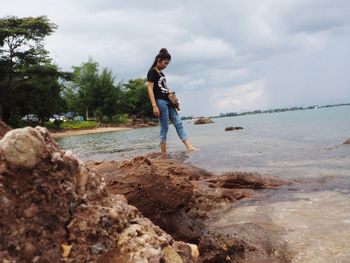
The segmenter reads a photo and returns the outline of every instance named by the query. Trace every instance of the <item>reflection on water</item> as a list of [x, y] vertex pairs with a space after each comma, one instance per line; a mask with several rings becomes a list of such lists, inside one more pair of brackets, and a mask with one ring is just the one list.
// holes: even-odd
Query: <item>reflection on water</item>
[[[193, 143], [200, 151], [184, 155], [184, 147], [178, 138], [172, 125], [169, 130], [168, 147], [172, 157], [218, 173], [235, 170], [252, 171], [273, 175], [284, 179], [299, 178], [306, 180], [304, 184], [290, 186], [274, 191], [267, 191], [268, 198], [260, 200], [252, 200], [239, 207], [232, 207], [220, 212], [220, 217], [212, 222], [213, 226], [229, 231], [231, 224], [237, 222], [256, 222], [264, 226], [273, 226], [280, 231], [295, 252], [294, 262], [350, 262], [350, 199], [349, 195], [350, 183], [350, 145], [341, 144], [350, 137], [350, 106], [333, 108], [225, 118], [215, 119], [213, 124], [197, 125], [183, 123]], [[159, 139], [159, 127], [149, 128], [62, 138], [59, 142], [63, 148], [71, 150], [83, 160], [114, 159], [123, 159], [138, 155], [158, 151]], [[226, 126], [243, 126], [244, 130], [224, 132]]]
[[[348, 263], [350, 256], [350, 180], [343, 178], [344, 186], [339, 183], [338, 188], [334, 182], [332, 187], [329, 187], [326, 182], [311, 183], [300, 185], [291, 189], [280, 189], [266, 198], [259, 200], [251, 200], [237, 207], [230, 207], [217, 211], [213, 212], [209, 226], [219, 231], [224, 232], [228, 232], [233, 228], [235, 224], [250, 223], [255, 223], [266, 229], [276, 232], [284, 238], [293, 252], [293, 262], [297, 263], [326, 263], [331, 262]], [[333, 191], [328, 189], [333, 187]]]
[[83, 135], [60, 138], [57, 140], [63, 148], [71, 151], [84, 160], [100, 160], [123, 159], [129, 158], [135, 155], [143, 154], [153, 150], [156, 150], [158, 146], [157, 142], [158, 138], [158, 127], [154, 127], [150, 128], [129, 130], [96, 134]]

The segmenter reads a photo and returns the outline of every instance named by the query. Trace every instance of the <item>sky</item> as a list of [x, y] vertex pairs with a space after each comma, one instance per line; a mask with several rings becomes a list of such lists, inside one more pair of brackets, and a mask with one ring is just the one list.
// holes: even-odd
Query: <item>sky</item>
[[239, 112], [260, 109], [269, 109], [283, 107], [319, 105], [350, 102], [350, 0], [249, 0], [245, 1], [227, 0], [169, 0], [165, 1], [153, 0], [142, 1], [128, 0], [30, 0], [1, 0], [0, 18], [11, 15], [20, 17], [46, 15], [59, 28], [45, 40], [45, 45], [54, 61], [62, 70], [71, 70], [72, 65], [79, 65], [90, 57], [99, 63], [101, 68], [107, 67], [113, 71], [117, 80], [122, 81], [141, 77], [145, 78], [154, 58], [161, 48], [166, 47], [172, 56], [171, 63], [164, 72], [167, 77], [168, 86], [175, 91], [181, 103], [182, 115], [206, 116], [227, 112]]

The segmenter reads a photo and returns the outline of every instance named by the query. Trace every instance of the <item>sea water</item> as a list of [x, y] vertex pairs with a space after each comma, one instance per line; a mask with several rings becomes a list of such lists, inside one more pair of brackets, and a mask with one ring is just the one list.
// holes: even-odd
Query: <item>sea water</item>
[[[251, 222], [275, 231], [286, 241], [293, 252], [293, 262], [317, 263], [328, 262], [350, 262], [350, 145], [341, 144], [350, 138], [350, 106], [337, 107], [231, 117], [215, 118], [212, 124], [200, 125], [184, 122], [184, 126], [194, 146], [201, 150], [187, 155], [173, 127], [169, 127], [168, 149], [172, 156], [181, 160], [217, 173], [232, 171], [253, 171], [289, 180], [297, 180], [297, 183], [274, 190], [265, 191], [265, 197], [247, 200], [241, 203], [213, 212], [209, 224], [218, 231], [228, 232], [235, 224]], [[73, 151], [76, 155], [84, 160], [104, 160], [129, 158], [136, 155], [158, 151], [159, 139], [159, 127], [60, 138], [59, 142], [64, 149]], [[242, 126], [243, 130], [225, 131], [226, 126]]]

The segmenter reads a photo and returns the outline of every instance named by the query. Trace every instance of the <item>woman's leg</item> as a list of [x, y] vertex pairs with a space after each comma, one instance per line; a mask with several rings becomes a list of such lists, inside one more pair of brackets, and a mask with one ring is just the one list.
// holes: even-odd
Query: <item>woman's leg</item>
[[182, 122], [178, 113], [175, 108], [171, 107], [169, 107], [169, 116], [175, 127], [178, 135], [179, 137], [185, 145], [188, 150], [196, 150], [189, 141], [186, 133], [183, 126]]
[[183, 126], [182, 122], [178, 113], [175, 108], [170, 106], [169, 109], [169, 115], [170, 119], [174, 125], [177, 133], [180, 139], [183, 141], [187, 140], [187, 136]]
[[160, 118], [159, 116], [160, 124], [160, 138], [161, 140], [160, 147], [163, 159], [164, 158], [166, 158], [166, 142], [168, 129], [169, 109], [169, 102], [165, 100], [163, 100], [159, 99], [161, 100], [156, 100], [156, 102], [160, 112]]

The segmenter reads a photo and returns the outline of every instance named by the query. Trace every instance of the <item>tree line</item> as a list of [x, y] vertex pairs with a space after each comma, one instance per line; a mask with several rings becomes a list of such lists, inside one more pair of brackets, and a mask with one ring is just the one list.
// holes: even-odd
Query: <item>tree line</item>
[[48, 118], [57, 113], [70, 112], [84, 116], [87, 120], [92, 115], [100, 121], [112, 121], [116, 115], [126, 114], [131, 117], [152, 118], [152, 107], [148, 101], [146, 85], [146, 80], [142, 78], [129, 80], [125, 83], [118, 82], [112, 71], [107, 68], [100, 68], [99, 63], [91, 58], [77, 66], [73, 66], [71, 71], [63, 71], [53, 62], [44, 46], [44, 39], [53, 34], [58, 27], [45, 16], [19, 18], [14, 16], [0, 18], [0, 119], [16, 127], [21, 117], [27, 114], [36, 114], [43, 124]]

